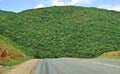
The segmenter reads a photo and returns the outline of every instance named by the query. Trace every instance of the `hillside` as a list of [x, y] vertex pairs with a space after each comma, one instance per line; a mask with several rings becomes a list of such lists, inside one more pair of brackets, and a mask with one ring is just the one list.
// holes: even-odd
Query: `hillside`
[[11, 41], [9, 39], [5, 38], [2, 36], [0, 36], [0, 61], [7, 60], [9, 60], [17, 58], [24, 58], [26, 55], [19, 50], [21, 49], [19, 49], [13, 45]]
[[25, 11], [19, 13], [15, 13], [13, 14], [15, 15], [11, 17], [9, 16], [14, 15], [12, 14], [8, 14], [6, 15], [10, 17], [5, 19], [2, 18], [5, 16], [0, 16], [0, 19], [4, 20], [0, 20], [0, 34], [11, 39], [11, 40], [24, 47], [30, 48], [34, 50], [36, 53], [34, 56], [38, 58], [42, 58], [69, 57], [84, 57], [89, 58], [96, 57], [105, 52], [120, 50], [120, 12], [110, 11], [102, 9], [92, 8], [81, 7], [71, 6], [63, 6], [55, 7], [57, 6], [53, 7], [50, 7], [38, 9], [25, 10]]

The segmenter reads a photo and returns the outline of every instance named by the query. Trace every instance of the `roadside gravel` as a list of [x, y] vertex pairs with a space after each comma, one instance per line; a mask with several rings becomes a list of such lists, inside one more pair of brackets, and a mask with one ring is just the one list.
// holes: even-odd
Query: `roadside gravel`
[[20, 65], [15, 67], [15, 68], [8, 72], [10, 73], [7, 74], [31, 74], [32, 71], [36, 65], [38, 63], [39, 59], [31, 59], [33, 60], [29, 60]]

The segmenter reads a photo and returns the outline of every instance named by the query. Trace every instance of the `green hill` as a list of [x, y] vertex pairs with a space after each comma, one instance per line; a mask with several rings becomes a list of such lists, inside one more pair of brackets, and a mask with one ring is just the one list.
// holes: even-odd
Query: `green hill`
[[[8, 19], [6, 16], [0, 16], [0, 19], [4, 19], [0, 21], [0, 34], [11, 39], [11, 40], [24, 47], [28, 47], [34, 50], [36, 53], [34, 56], [38, 58], [44, 58], [63, 57], [84, 57], [89, 58], [96, 57], [105, 52], [111, 51], [120, 50], [120, 12], [106, 10], [102, 9], [92, 8], [81, 7], [71, 6], [60, 6], [56, 7], [50, 7], [38, 9], [32, 9], [23, 11], [19, 13], [15, 13], [9, 14], [6, 11]], [[6, 17], [5, 18], [5, 19], [2, 18]]]

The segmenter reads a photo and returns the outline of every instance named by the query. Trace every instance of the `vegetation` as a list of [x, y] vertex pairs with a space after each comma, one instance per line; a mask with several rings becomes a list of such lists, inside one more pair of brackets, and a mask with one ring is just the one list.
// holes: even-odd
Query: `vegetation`
[[[91, 58], [96, 57], [102, 54], [103, 53], [111, 51], [120, 50], [120, 12], [104, 10], [105, 9], [89, 8], [84, 7], [68, 6], [60, 6], [56, 7], [50, 7], [38, 9], [25, 10], [25, 11], [18, 13], [7, 12], [1, 13], [4, 11], [0, 11], [0, 13], [5, 15], [0, 15], [0, 34], [3, 36], [7, 37], [13, 41], [14, 42], [27, 49], [22, 49], [26, 54], [30, 55], [34, 55], [34, 57], [41, 58], [48, 58], [67, 57], [78, 57]], [[36, 54], [33, 53], [36, 52]]]
[[104, 53], [97, 58], [101, 58], [114, 59], [120, 59], [120, 49], [119, 51], [115, 51]]
[[[21, 49], [21, 46], [18, 45], [7, 38], [4, 37], [0, 35], [0, 65], [5, 66], [11, 66], [19, 64], [24, 61], [29, 59], [33, 57], [31, 57], [24, 54], [26, 53], [22, 53], [26, 51], [21, 52], [23, 51], [19, 49]], [[3, 54], [4, 51], [5, 51], [7, 52]], [[0, 72], [1, 74], [1, 70]]]
[[[1, 57], [2, 52], [6, 50], [7, 52], [15, 56], [15, 55], [20, 54], [24, 54], [19, 50], [21, 49], [18, 49], [14, 46], [12, 45], [14, 43], [12, 42], [8, 39], [0, 35], [0, 59]], [[11, 43], [12, 43], [12, 44], [11, 44]]]
[[[0, 65], [4, 66], [6, 68], [4, 70], [0, 70], [0, 74], [8, 74], [8, 71], [14, 68], [15, 64], [16, 65], [22, 64], [21, 63], [26, 61], [32, 58], [28, 57], [25, 57], [27, 58], [17, 58], [10, 60], [8, 60], [0, 61]], [[8, 66], [9, 66], [9, 67], [8, 68]]]
[[[12, 54], [13, 58], [15, 56], [16, 58], [17, 54], [18, 56], [21, 55], [26, 55], [26, 57], [29, 56], [29, 57], [33, 57], [35, 53], [32, 49], [28, 48], [27, 48], [20, 46], [9, 39], [1, 35], [0, 36], [0, 54], [5, 50], [9, 53], [9, 55], [10, 57]], [[31, 52], [31, 53], [30, 54], [30, 52]], [[1, 57], [2, 56], [0, 56], [0, 57]]]
[[0, 61], [0, 65], [7, 66], [11, 66], [21, 64], [21, 62], [31, 59], [27, 57], [28, 58], [16, 58], [12, 60], [10, 60]]

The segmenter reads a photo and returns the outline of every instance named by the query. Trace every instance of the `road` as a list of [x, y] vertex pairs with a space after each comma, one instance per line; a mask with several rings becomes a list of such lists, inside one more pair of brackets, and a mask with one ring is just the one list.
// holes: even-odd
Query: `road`
[[97, 59], [75, 59], [65, 58], [62, 58], [58, 59], [42, 59], [38, 64], [35, 69], [34, 68], [33, 74], [120, 74], [120, 60], [113, 60]]

